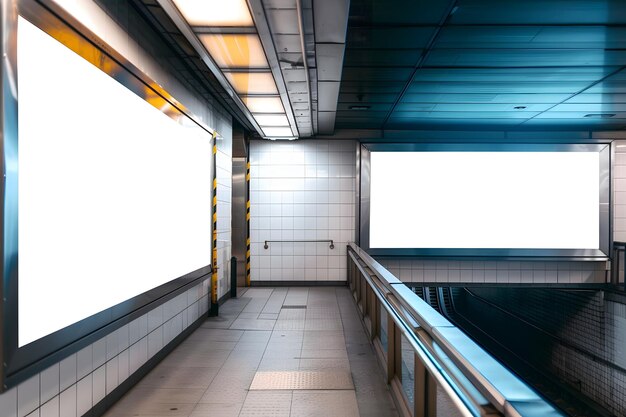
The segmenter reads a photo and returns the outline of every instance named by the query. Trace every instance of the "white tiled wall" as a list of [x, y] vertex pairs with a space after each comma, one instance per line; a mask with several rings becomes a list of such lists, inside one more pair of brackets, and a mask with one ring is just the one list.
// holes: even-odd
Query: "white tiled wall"
[[[251, 281], [337, 281], [346, 279], [346, 244], [354, 239], [356, 145], [354, 141], [300, 140], [296, 141], [252, 141], [250, 149], [251, 177], [250, 191], [251, 209]], [[336, 247], [331, 250], [328, 243], [269, 243], [269, 249], [264, 249], [264, 240], [322, 240], [333, 239]]]
[[124, 381], [185, 329], [207, 312], [209, 280], [207, 279], [144, 315], [127, 324], [110, 334], [0, 395], [0, 417], [80, 417], [88, 411]]
[[615, 150], [612, 173], [614, 191], [613, 195], [614, 199], [614, 221], [613, 225], [614, 231], [614, 241], [626, 241], [626, 140], [612, 142]]
[[586, 283], [605, 283], [606, 262], [540, 262], [528, 261], [522, 262], [496, 261], [443, 261], [399, 259], [379, 259], [377, 260], [399, 279], [404, 282], [449, 283], [558, 283], [563, 284]]

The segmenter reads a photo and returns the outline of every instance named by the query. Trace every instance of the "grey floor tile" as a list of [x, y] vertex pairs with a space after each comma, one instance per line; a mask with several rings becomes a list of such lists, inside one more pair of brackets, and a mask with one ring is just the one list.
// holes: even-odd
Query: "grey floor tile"
[[239, 341], [233, 350], [233, 352], [238, 351], [253, 351], [257, 352], [260, 351], [264, 351], [268, 343], [263, 341], [259, 342], [252, 341], [250, 342], [243, 342]]
[[276, 342], [281, 343], [298, 340], [300, 343], [304, 339], [304, 330], [293, 331], [283, 330], [279, 331], [275, 329], [272, 333], [270, 339], [270, 343]]
[[127, 403], [131, 402], [140, 403], [173, 403], [196, 404], [204, 394], [206, 387], [200, 388], [188, 388], [184, 389], [180, 388], [160, 388], [137, 386], [123, 397], [122, 402]]
[[343, 330], [342, 323], [340, 319], [307, 319], [305, 322], [305, 331], [314, 330], [312, 331], [333, 330]]
[[279, 316], [279, 320], [305, 320], [306, 316], [306, 309], [298, 309], [284, 308], [280, 310]]
[[274, 330], [305, 330], [305, 319], [288, 320], [290, 319], [280, 319], [275, 322]]
[[165, 366], [190, 367], [209, 367], [220, 368], [225, 362], [232, 351], [226, 350], [213, 350], [209, 348], [205, 351], [199, 352], [180, 350], [175, 350], [160, 363]]
[[281, 309], [288, 291], [286, 288], [279, 288], [274, 290], [272, 294], [268, 300], [261, 313], [275, 313], [275, 314], [279, 313]]
[[269, 358], [265, 357], [261, 362], [258, 367], [258, 371], [295, 371], [299, 370], [300, 360], [296, 358]]
[[359, 417], [359, 413], [356, 398], [354, 391], [346, 390], [344, 391], [294, 391], [291, 417]]
[[312, 319], [337, 319], [341, 320], [340, 312], [337, 308], [333, 309], [323, 308], [318, 308], [308, 307], [305, 311], [307, 320]]
[[220, 341], [212, 340], [212, 337], [205, 335], [192, 335], [180, 345], [180, 351], [188, 351], [191, 353], [211, 352], [220, 350], [231, 351], [236, 345], [238, 341]]
[[271, 330], [274, 328], [275, 320], [267, 320], [251, 319], [239, 318], [234, 321], [230, 327], [230, 329], [249, 330]]
[[268, 342], [272, 334], [272, 331], [252, 330], [254, 331], [245, 331], [243, 335], [238, 342]]
[[299, 359], [301, 350], [299, 349], [279, 349], [271, 350], [267, 349], [263, 356], [263, 359], [281, 359], [286, 360], [295, 359]]
[[192, 411], [196, 404], [171, 403], [139, 402], [133, 402], [125, 403], [122, 401], [119, 402], [106, 413], [106, 417], [146, 416], [180, 417], [187, 417]]
[[347, 358], [343, 359], [327, 358], [317, 358], [315, 359], [300, 359], [299, 370], [304, 371], [316, 371], [339, 370], [343, 369], [350, 370], [350, 364]]
[[335, 358], [342, 359], [345, 359], [349, 358], [345, 347], [341, 349], [302, 349], [300, 357], [302, 359]]
[[287, 295], [283, 304], [285, 306], [296, 306], [307, 305], [307, 303], [309, 288], [289, 288]]
[[239, 319], [253, 319], [253, 320], [258, 318], [259, 313], [254, 312], [250, 313], [242, 312], [236, 317]]
[[239, 403], [243, 402], [248, 392], [250, 384], [254, 377], [256, 371], [244, 370], [245, 371], [228, 370], [222, 369], [212, 382], [211, 384], [199, 401], [201, 403], [214, 403], [218, 402], [227, 403]]
[[[164, 417], [275, 417], [358, 416], [357, 404], [361, 417], [398, 417], [373, 350], [365, 334], [349, 290], [345, 288], [249, 288], [237, 298], [228, 300], [220, 309], [220, 317], [210, 318], [171, 354], [110, 411], [107, 417], [145, 416]], [[343, 370], [348, 373], [353, 390], [314, 391], [298, 390], [249, 390], [257, 372], [335, 372]], [[445, 407], [445, 398], [441, 397], [441, 408]]]
[[241, 330], [219, 329], [211, 329], [199, 328], [192, 335], [191, 334], [187, 340], [194, 340], [194, 338], [201, 338], [202, 340], [213, 341], [232, 342], [236, 342], [240, 339], [244, 332]]
[[144, 378], [139, 382], [138, 386], [144, 387], [165, 388], [204, 388], [208, 387], [218, 372], [219, 368], [203, 368], [199, 367], [193, 368], [186, 367], [184, 368], [173, 366], [162, 366], [160, 365], [152, 371]]
[[193, 410], [189, 417], [238, 417], [243, 403], [230, 403], [207, 403], [197, 404]]
[[276, 392], [278, 391], [251, 391], [246, 398], [241, 411], [239, 417], [290, 417], [292, 398], [292, 393], [289, 391]]
[[265, 320], [277, 320], [279, 316], [279, 314], [277, 313], [260, 313], [258, 317], [258, 319]]

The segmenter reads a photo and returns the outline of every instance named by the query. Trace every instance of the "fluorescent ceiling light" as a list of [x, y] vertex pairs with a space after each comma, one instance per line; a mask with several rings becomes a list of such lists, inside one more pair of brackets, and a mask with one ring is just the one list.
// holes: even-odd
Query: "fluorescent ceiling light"
[[198, 37], [220, 68], [268, 68], [268, 63], [265, 56], [264, 51], [258, 36], [254, 34], [200, 34]]
[[230, 72], [224, 72], [224, 74], [238, 94], [278, 94], [278, 92], [273, 78], [271, 72], [254, 72], [250, 73]]
[[290, 127], [261, 127], [263, 131], [265, 136], [270, 138], [277, 137], [292, 137], [294, 136], [292, 131]]
[[284, 109], [280, 97], [256, 97], [243, 96], [241, 99], [252, 113], [283, 113]]
[[254, 25], [246, 0], [173, 0], [178, 9], [186, 20], [191, 26], [233, 27], [249, 27]]
[[267, 114], [253, 114], [254, 117], [259, 125], [264, 126], [289, 126], [289, 122], [285, 114], [277, 114], [273, 115]]

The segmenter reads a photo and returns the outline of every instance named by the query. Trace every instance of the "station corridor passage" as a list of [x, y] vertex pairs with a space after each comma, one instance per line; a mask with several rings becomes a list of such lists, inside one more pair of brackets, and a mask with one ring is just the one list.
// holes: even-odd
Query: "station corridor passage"
[[281, 417], [396, 417], [397, 413], [373, 349], [366, 336], [349, 291], [346, 287], [253, 288], [241, 291], [238, 298], [228, 300], [220, 309], [219, 317], [209, 318], [113, 407], [107, 412], [106, 417], [144, 416], [193, 417], [243, 417], [256, 416]]

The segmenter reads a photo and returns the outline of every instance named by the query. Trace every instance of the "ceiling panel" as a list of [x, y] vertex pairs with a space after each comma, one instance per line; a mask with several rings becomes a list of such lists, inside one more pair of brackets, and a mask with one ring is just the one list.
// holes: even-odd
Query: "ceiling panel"
[[401, 103], [397, 105], [395, 114], [406, 111], [424, 111], [422, 110], [461, 112], [516, 112], [521, 113], [538, 112], [542, 112], [547, 110], [555, 104], [550, 103], [540, 104], [528, 104], [521, 106], [517, 103], [429, 103]]
[[594, 94], [590, 93], [585, 93], [574, 96], [565, 102], [567, 103], [587, 103], [591, 104], [606, 103], [626, 103], [626, 94], [617, 94], [607, 93], [603, 94], [599, 93]]
[[558, 68], [492, 68], [476, 69], [454, 68], [423, 68], [418, 70], [413, 81], [431, 81], [446, 82], [463, 81], [474, 82], [478, 81], [483, 82], [584, 82], [595, 82], [618, 70], [621, 67], [576, 67], [572, 68], [568, 67]]
[[622, 119], [591, 120], [581, 119], [545, 119], [536, 118], [526, 121], [521, 125], [525, 127], [535, 127], [544, 128], [553, 127], [554, 129], [563, 130], [567, 128], [571, 128], [591, 130], [622, 130], [626, 125], [626, 120]]
[[366, 102], [368, 103], [360, 102], [342, 102], [340, 98], [340, 102], [337, 108], [338, 111], [345, 111], [352, 110], [352, 108], [367, 107], [369, 111], [376, 112], [384, 112], [385, 115], [391, 109], [392, 105], [391, 103], [382, 103]]
[[[626, 0], [469, 0], [447, 1], [353, 0], [351, 5], [343, 73], [338, 106], [337, 125], [344, 128], [415, 129], [442, 129], [480, 126], [481, 129], [560, 129], [588, 127], [596, 130], [611, 129], [624, 125], [621, 118], [626, 109]], [[616, 112], [614, 119], [585, 119], [586, 113]], [[370, 107], [354, 116], [353, 106]]]
[[344, 65], [347, 67], [405, 67], [411, 68], [414, 66], [422, 52], [420, 49], [346, 49]]
[[500, 130], [504, 128], [518, 126], [522, 124], [525, 120], [515, 119], [467, 119], [469, 118], [448, 119], [442, 118], [438, 119], [424, 118], [426, 119], [400, 118], [391, 117], [385, 127], [390, 130], [399, 129], [415, 130], [422, 129], [441, 129], [443, 125], [448, 130], [452, 129], [459, 130], [466, 128], [476, 129], [478, 127], [482, 130]]
[[527, 112], [503, 111], [499, 112], [493, 111], [489, 111], [473, 112], [470, 116], [464, 111], [426, 111], [422, 112], [418, 111], [411, 112], [407, 111], [396, 111], [392, 114], [394, 119], [399, 119], [403, 118], [416, 119], [424, 118], [429, 119], [435, 118], [452, 119], [528, 119], [539, 114], [539, 112]]
[[599, 113], [608, 112], [612, 113], [619, 112], [626, 112], [626, 102], [618, 103], [603, 102], [601, 103], [568, 103], [560, 104], [551, 109], [551, 112], [583, 112], [588, 114], [591, 113]]
[[347, 36], [347, 48], [388, 48], [392, 47], [399, 49], [424, 49], [435, 31], [435, 27], [354, 27], [349, 30]]
[[352, 0], [350, 6], [349, 26], [365, 26], [388, 25], [392, 26], [413, 25], [436, 24], [441, 20], [450, 0]]
[[358, 80], [359, 82], [370, 81], [407, 81], [412, 73], [412, 68], [388, 68], [378, 67], [380, 68], [372, 67], [344, 67], [342, 81], [351, 81]]
[[484, 94], [459, 94], [455, 93], [447, 94], [437, 94], [433, 93], [427, 94], [416, 94], [408, 93], [403, 96], [402, 103], [503, 103], [524, 104], [547, 103], [559, 103], [571, 96], [571, 94]]
[[392, 94], [397, 97], [397, 93], [401, 92], [407, 81], [385, 81], [385, 82], [366, 80], [359, 80], [355, 81], [347, 80], [344, 75], [341, 85], [341, 92], [348, 93], [364, 94], [367, 92], [373, 94]]
[[376, 119], [365, 119], [345, 117], [337, 117], [336, 124], [336, 129], [353, 129], [354, 125], [358, 125], [360, 129], [377, 129], [381, 126], [384, 121], [384, 118]]
[[601, 25], [606, 24], [623, 23], [626, 19], [626, 11], [622, 0], [536, 0], [514, 1], [492, 0], [458, 0], [458, 8], [451, 18], [450, 23], [455, 24], [566, 24], [574, 25], [589, 24]]
[[409, 87], [407, 93], [510, 93], [524, 93], [531, 90], [535, 93], [575, 93], [588, 86], [588, 83], [582, 82], [479, 82], [448, 82], [444, 83], [432, 82], [414, 82]]
[[566, 66], [570, 67], [591, 66], [621, 66], [626, 65], [626, 51], [620, 50], [588, 50], [550, 49], [546, 50], [526, 49], [434, 49], [431, 53], [425, 63], [425, 67], [503, 67], [515, 67], [519, 68], [530, 67], [559, 67]]
[[387, 103], [389, 104], [394, 103], [397, 96], [397, 94], [380, 94], [370, 93], [366, 94], [352, 93], [343, 92], [345, 91], [343, 84], [340, 91], [339, 100], [340, 103]]
[[626, 112], [610, 112], [613, 116], [609, 118], [594, 118], [584, 117], [590, 114], [597, 114], [591, 111], [549, 111], [540, 114], [535, 118], [542, 119], [582, 119], [591, 120], [606, 121], [618, 119], [626, 119]]
[[626, 28], [622, 27], [590, 26], [452, 26], [443, 28], [434, 47], [451, 49], [460, 48], [488, 48], [511, 49], [536, 49], [540, 48], [563, 49], [616, 49], [626, 47]]

